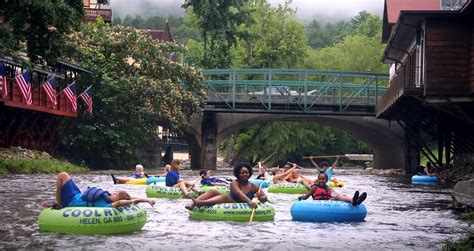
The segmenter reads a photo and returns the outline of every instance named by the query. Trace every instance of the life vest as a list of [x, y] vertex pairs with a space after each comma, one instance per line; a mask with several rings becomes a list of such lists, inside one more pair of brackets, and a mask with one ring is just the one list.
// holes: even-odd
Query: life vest
[[327, 186], [324, 188], [317, 186], [316, 189], [312, 195], [312, 198], [315, 200], [327, 200], [331, 199], [331, 189], [328, 187]]
[[86, 201], [88, 206], [91, 207], [95, 206], [94, 202], [98, 201], [99, 200], [104, 200], [110, 203], [111, 202], [109, 198], [111, 195], [109, 192], [99, 188], [93, 187], [88, 187], [88, 189], [83, 193], [82, 198], [85, 202]]

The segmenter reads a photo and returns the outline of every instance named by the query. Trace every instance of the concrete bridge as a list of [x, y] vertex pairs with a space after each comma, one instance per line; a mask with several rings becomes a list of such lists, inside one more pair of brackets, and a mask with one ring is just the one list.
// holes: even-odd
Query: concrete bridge
[[320, 124], [343, 130], [348, 132], [365, 142], [373, 152], [374, 167], [379, 168], [406, 168], [408, 156], [407, 143], [403, 131], [399, 126], [383, 120], [379, 120], [374, 117], [364, 116], [357, 117], [353, 116], [304, 115], [274, 114], [236, 113], [225, 113], [205, 112], [203, 117], [195, 117], [191, 124], [192, 132], [186, 134], [185, 138], [189, 145], [192, 158], [191, 165], [193, 169], [199, 169], [203, 167], [210, 169], [215, 168], [218, 147], [224, 138], [244, 128], [260, 123], [274, 121], [288, 121]]
[[379, 98], [387, 88], [388, 76], [381, 74], [301, 70], [249, 69], [243, 70], [226, 69], [222, 70], [204, 70], [208, 94], [208, 98], [203, 115], [192, 117], [191, 122], [184, 136], [190, 148], [192, 169], [216, 169], [217, 151], [218, 147], [224, 138], [241, 129], [260, 123], [274, 121], [288, 121], [321, 124], [349, 132], [368, 144], [373, 152], [374, 168], [401, 168], [405, 169], [410, 165], [411, 157], [419, 153], [409, 150], [409, 140], [405, 136], [404, 132], [397, 124], [375, 118], [375, 107]]

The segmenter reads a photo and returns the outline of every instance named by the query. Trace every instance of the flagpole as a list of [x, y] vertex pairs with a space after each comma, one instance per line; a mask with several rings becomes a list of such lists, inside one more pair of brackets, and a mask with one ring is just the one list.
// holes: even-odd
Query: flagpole
[[77, 96], [79, 97], [90, 89], [93, 85], [91, 85], [87, 88], [80, 94]]
[[65, 90], [70, 86], [73, 84], [75, 84], [75, 81], [74, 81], [71, 83], [58, 93], [56, 96], [58, 96]]

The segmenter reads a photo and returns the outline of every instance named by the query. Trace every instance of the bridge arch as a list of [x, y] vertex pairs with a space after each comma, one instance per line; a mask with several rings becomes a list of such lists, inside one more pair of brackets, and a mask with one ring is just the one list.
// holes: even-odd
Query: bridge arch
[[[374, 167], [381, 168], [405, 168], [406, 158], [405, 137], [402, 129], [397, 125], [389, 125], [388, 121], [378, 120], [374, 117], [364, 116], [342, 116], [320, 115], [282, 114], [235, 113], [207, 113], [203, 119], [207, 121], [204, 130], [201, 130], [202, 125], [198, 123], [192, 123], [194, 135], [194, 143], [187, 141], [191, 144], [199, 144], [199, 147], [203, 153], [201, 162], [207, 168], [215, 168], [215, 162], [217, 158], [217, 147], [224, 138], [239, 130], [258, 123], [276, 121], [286, 121], [312, 123], [324, 125], [342, 130], [351, 133], [369, 145], [373, 152], [374, 156]], [[196, 132], [203, 131], [202, 135]]]

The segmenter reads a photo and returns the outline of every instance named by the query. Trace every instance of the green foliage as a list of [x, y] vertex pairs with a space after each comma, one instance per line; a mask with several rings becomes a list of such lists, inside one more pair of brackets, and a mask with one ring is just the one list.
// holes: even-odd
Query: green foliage
[[356, 33], [368, 37], [372, 38], [376, 38], [380, 40], [380, 34], [382, 27], [382, 21], [378, 16], [370, 15], [365, 19], [365, 21], [361, 23], [357, 26]]
[[465, 236], [464, 236], [458, 239], [451, 239], [445, 240], [442, 249], [443, 251], [462, 250], [471, 250], [474, 245], [474, 232], [472, 231]]
[[113, 17], [112, 21], [112, 25], [122, 25], [122, 19], [119, 17]]
[[[383, 47], [380, 43], [381, 24], [380, 19], [365, 12], [361, 12], [349, 22], [342, 21], [335, 24], [326, 24], [323, 28], [314, 20], [312, 24], [313, 37], [320, 38], [316, 47], [326, 47], [317, 51], [308, 48], [303, 26], [294, 18], [294, 12], [287, 3], [276, 8], [271, 7], [265, 0], [259, 0], [249, 4], [254, 22], [248, 25], [243, 25], [239, 27], [249, 35], [246, 39], [239, 40], [239, 45], [233, 50], [234, 66], [238, 68], [295, 68], [299, 66], [299, 62], [305, 61], [304, 67], [311, 69], [322, 69], [352, 71], [365, 71], [384, 72], [385, 68], [379, 60]], [[311, 155], [332, 155], [348, 153], [370, 153], [369, 146], [347, 133], [324, 126], [310, 124], [279, 122], [255, 125], [239, 132], [235, 142], [236, 155], [242, 159], [254, 161], [263, 159], [276, 150], [278, 158], [273, 161], [282, 162], [286, 160], [302, 162], [301, 157]], [[308, 43], [313, 42], [311, 36]], [[327, 47], [333, 43], [334, 47]], [[307, 51], [311, 52], [307, 58]], [[321, 32], [326, 32], [320, 36]]]
[[[468, 234], [463, 236], [463, 237], [456, 239], [448, 239], [444, 241], [444, 246], [443, 244], [442, 250], [471, 250], [474, 245], [474, 231], [471, 230]], [[471, 210], [467, 212], [460, 215], [462, 220], [466, 221], [471, 227], [474, 223], [474, 210], [471, 209]]]
[[330, 155], [343, 154], [347, 152], [354, 152], [363, 153], [368, 152], [367, 146], [354, 138], [354, 137], [347, 133], [332, 129], [328, 127], [311, 124], [305, 124], [293, 122], [271, 122], [273, 123], [261, 124], [252, 126], [242, 131], [236, 140], [235, 147], [243, 159], [249, 159], [256, 161], [263, 159], [276, 150], [277, 159], [274, 158], [274, 162], [295, 161], [301, 162], [301, 156], [318, 155]]
[[304, 28], [308, 37], [308, 44], [311, 48], [316, 49], [332, 46], [342, 41], [345, 37], [358, 34], [372, 37], [378, 34], [381, 29], [381, 21], [378, 16], [374, 16], [365, 11], [361, 11], [349, 21], [340, 21], [336, 23], [326, 23], [325, 25], [321, 25], [317, 20], [313, 20]]
[[177, 131], [189, 123], [190, 116], [202, 110], [204, 94], [203, 89], [203, 77], [196, 69], [184, 66], [167, 58], [174, 53], [182, 53], [184, 48], [174, 43], [160, 43], [146, 35], [131, 28], [117, 26], [112, 30], [105, 24], [99, 20], [96, 24], [91, 24], [83, 28], [81, 32], [71, 34], [69, 41], [71, 56], [70, 60], [95, 73], [95, 79], [93, 80], [94, 116], [89, 119], [85, 113], [82, 119], [76, 120], [66, 140], [64, 147], [75, 155], [81, 156], [91, 166], [98, 168], [114, 167], [128, 165], [135, 161], [135, 149], [148, 143], [156, 138], [156, 129], [159, 124]]
[[23, 61], [22, 57], [18, 56], [18, 51], [26, 52], [32, 63], [42, 63], [46, 62], [51, 65], [54, 65], [58, 59], [63, 56], [65, 45], [65, 36], [73, 30], [78, 28], [81, 22], [83, 15], [83, 9], [82, 0], [63, 0], [59, 1], [0, 1], [0, 54], [10, 56], [14, 58], [18, 61]]
[[349, 29], [350, 23], [344, 21], [340, 21], [334, 24], [332, 23], [326, 23], [325, 25], [321, 25], [317, 20], [313, 20], [305, 27], [307, 38], [308, 36], [308, 44], [311, 48], [316, 49], [334, 45], [335, 43], [339, 42], [347, 35], [346, 33]]
[[346, 36], [341, 42], [332, 47], [327, 47], [317, 51], [311, 51], [305, 63], [305, 68], [313, 69], [328, 70], [351, 71], [356, 71], [363, 72], [367, 71], [384, 73], [387, 72], [387, 66], [382, 64], [380, 61], [380, 55], [382, 55], [384, 47], [380, 43], [380, 38], [374, 36], [373, 38], [361, 35]]
[[474, 210], [471, 209], [470, 211], [465, 213], [461, 214], [461, 218], [466, 221], [469, 225], [473, 225], [474, 223]]
[[15, 174], [23, 174], [46, 173], [56, 173], [64, 171], [72, 173], [86, 172], [88, 169], [85, 167], [78, 166], [70, 163], [66, 161], [63, 161], [46, 157], [39, 157], [35, 158], [9, 158], [0, 160], [0, 175]]
[[204, 46], [204, 50], [203, 65], [207, 68], [228, 68], [233, 61], [229, 52], [232, 47], [236, 45], [238, 38], [246, 37], [246, 34], [237, 28], [241, 25], [251, 22], [249, 11], [245, 9], [244, 1], [238, 0], [186, 0], [182, 8], [189, 8], [196, 15], [197, 25], [201, 34]]
[[202, 65], [201, 65], [204, 53], [204, 49], [203, 44], [194, 40], [190, 39], [187, 44], [187, 53], [185, 53], [185, 61], [188, 63], [197, 67], [202, 68]]
[[305, 63], [305, 68], [313, 69], [351, 71], [367, 71], [385, 73], [388, 67], [379, 61], [384, 49], [384, 45], [380, 43], [382, 22], [378, 16], [369, 15], [353, 19], [351, 26], [353, 31], [356, 31], [356, 34], [346, 36], [338, 43], [333, 46], [311, 51]]
[[239, 40], [239, 46], [235, 49], [233, 54], [234, 62], [234, 67], [239, 68], [294, 68], [300, 62], [302, 62], [306, 54], [306, 44], [307, 40], [304, 31], [304, 26], [296, 20], [295, 11], [290, 8], [288, 2], [275, 8], [265, 1], [261, 0], [250, 3], [249, 9], [253, 9], [252, 13], [253, 23], [240, 26], [241, 33], [248, 34], [244, 39]]

